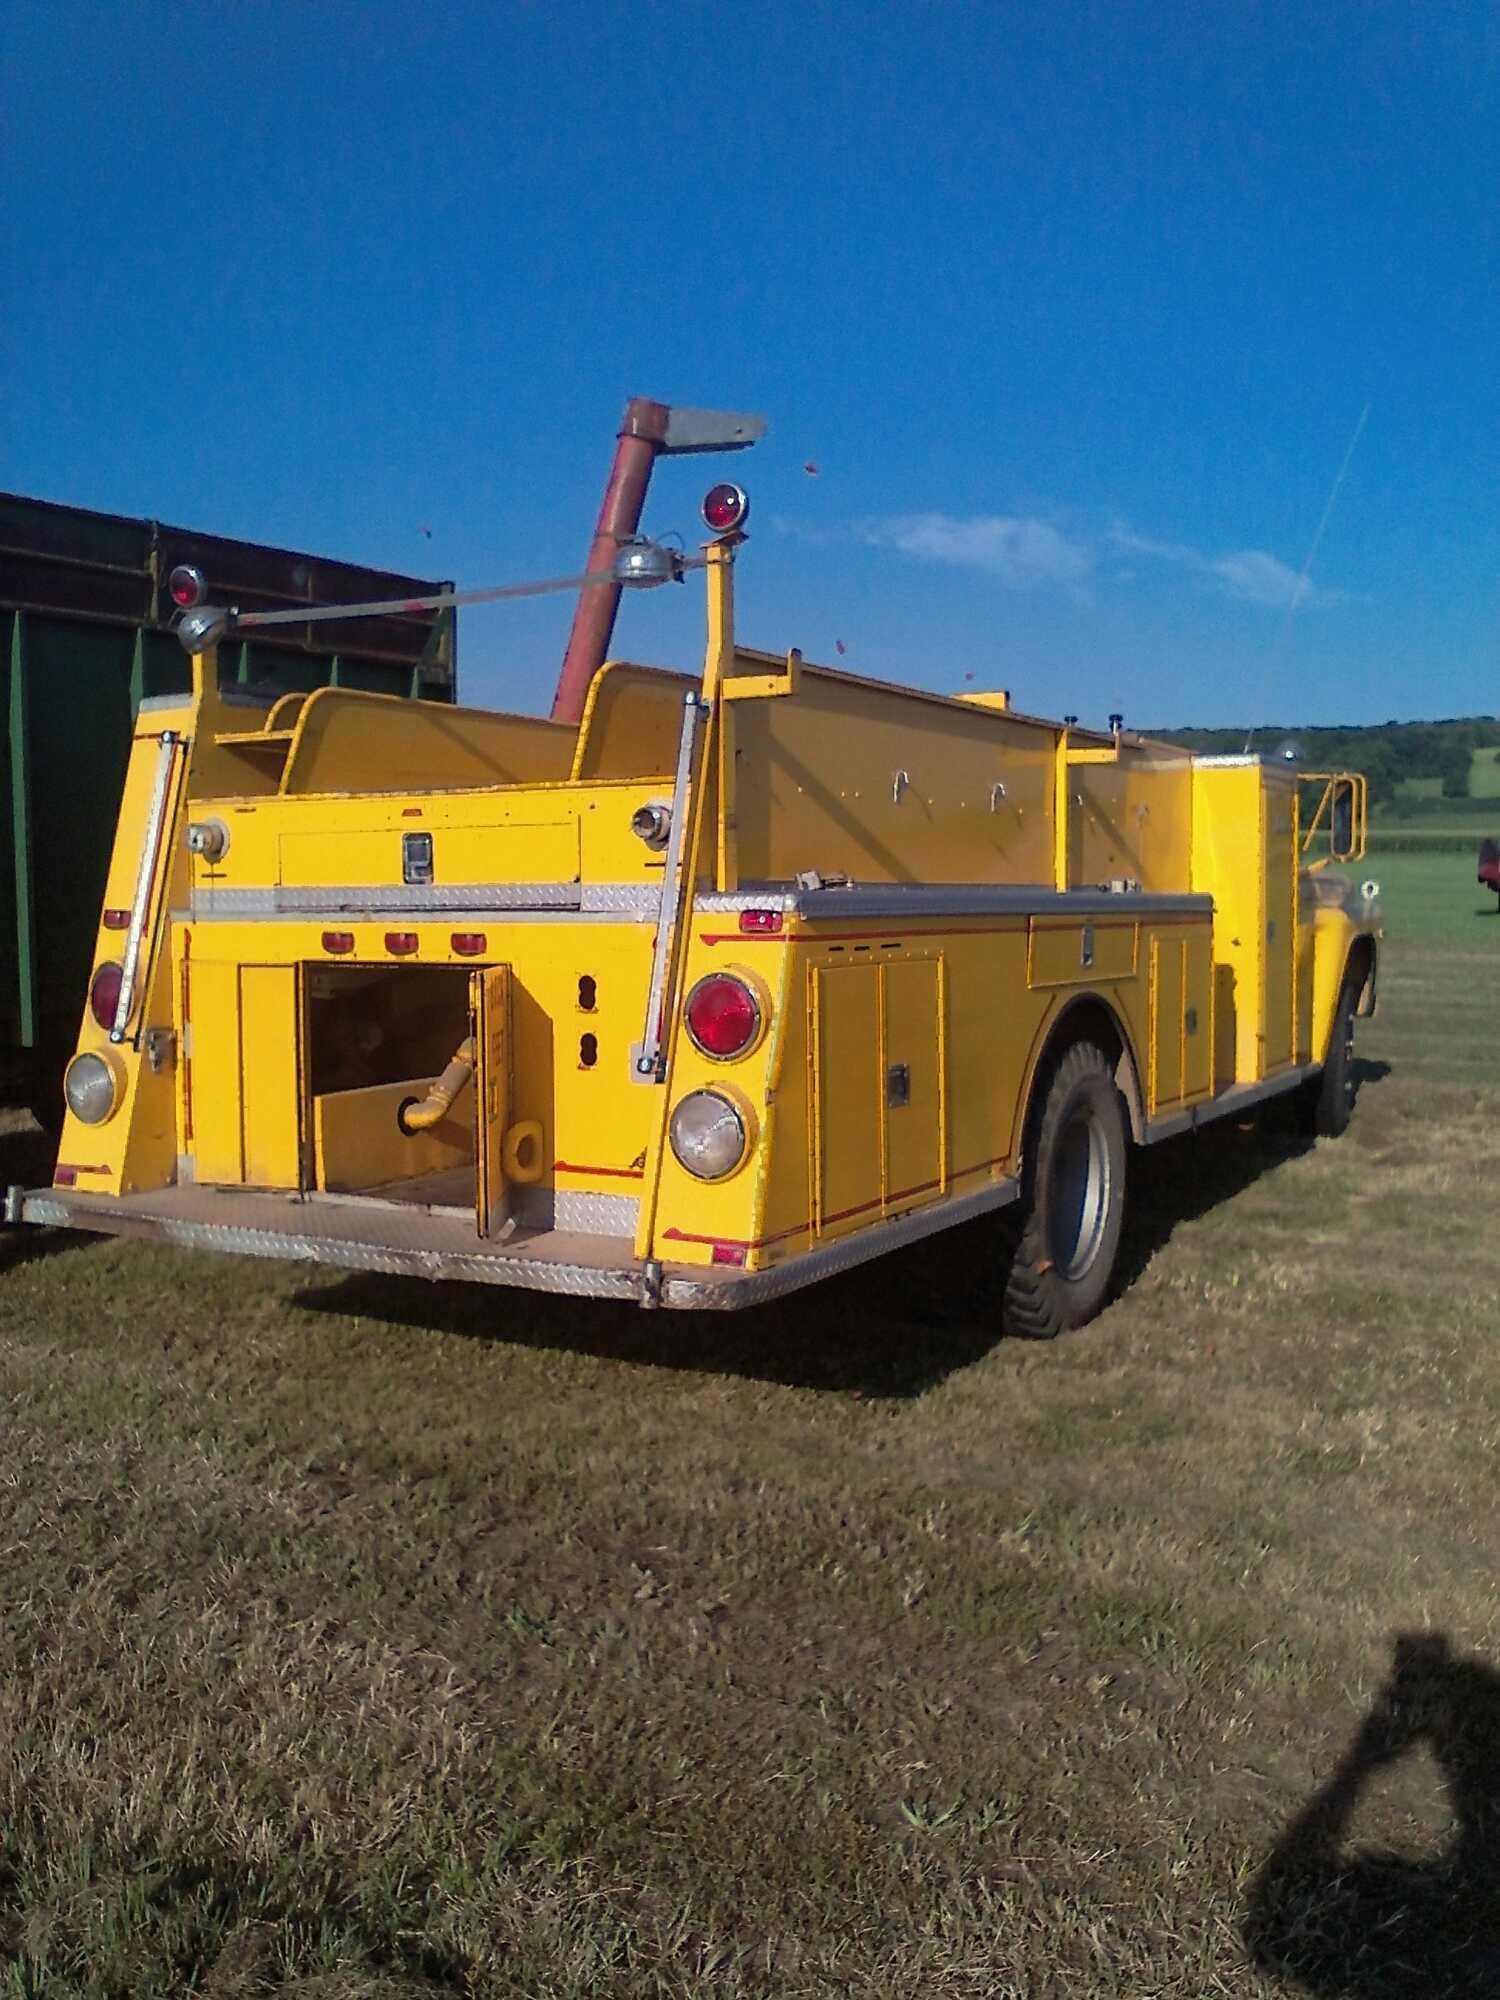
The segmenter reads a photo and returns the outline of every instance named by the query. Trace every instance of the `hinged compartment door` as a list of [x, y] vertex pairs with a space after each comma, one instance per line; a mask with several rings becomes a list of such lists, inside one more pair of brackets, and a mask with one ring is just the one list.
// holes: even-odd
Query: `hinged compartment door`
[[495, 1235], [506, 1218], [508, 1206], [503, 1165], [503, 1140], [508, 1119], [510, 1049], [509, 1044], [510, 968], [503, 966], [474, 971], [470, 976], [470, 1026], [475, 1058], [474, 1081], [476, 1226], [480, 1237]]
[[884, 1098], [882, 1212], [901, 1212], [939, 1197], [945, 1190], [945, 1081], [941, 959], [893, 960], [881, 966]]

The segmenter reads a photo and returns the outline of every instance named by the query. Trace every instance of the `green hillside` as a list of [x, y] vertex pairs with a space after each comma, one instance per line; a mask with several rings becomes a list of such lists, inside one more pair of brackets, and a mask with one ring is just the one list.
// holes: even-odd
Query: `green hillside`
[[1396, 820], [1452, 819], [1466, 827], [1500, 810], [1500, 717], [1470, 717], [1421, 722], [1301, 728], [1294, 725], [1217, 729], [1173, 729], [1151, 732], [1200, 752], [1219, 754], [1273, 750], [1290, 738], [1301, 745], [1309, 769], [1347, 768], [1364, 772], [1370, 784], [1372, 806], [1378, 818]]

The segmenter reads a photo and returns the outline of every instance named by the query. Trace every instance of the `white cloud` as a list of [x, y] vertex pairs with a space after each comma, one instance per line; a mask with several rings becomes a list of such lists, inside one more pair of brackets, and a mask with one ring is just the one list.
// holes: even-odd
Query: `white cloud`
[[962, 517], [932, 512], [892, 516], [858, 523], [856, 537], [871, 546], [893, 548], [915, 557], [983, 570], [1015, 588], [1038, 583], [1067, 583], [1080, 581], [1093, 567], [1091, 550], [1069, 539], [1050, 523], [1036, 518], [981, 515]]
[[1117, 522], [1109, 529], [1107, 539], [1113, 549], [1174, 564], [1210, 580], [1240, 600], [1275, 609], [1290, 610], [1302, 605], [1328, 604], [1337, 601], [1338, 593], [1314, 588], [1303, 576], [1269, 552], [1253, 548], [1210, 554], [1185, 544], [1166, 542], [1137, 533]]
[[931, 510], [864, 519], [840, 530], [818, 527], [778, 516], [772, 520], [773, 531], [814, 547], [827, 547], [846, 539], [916, 558], [980, 571], [1013, 588], [1086, 585], [1108, 559], [1110, 580], [1121, 583], [1137, 579], [1146, 569], [1119, 559], [1137, 557], [1175, 568], [1198, 579], [1210, 589], [1247, 604], [1290, 613], [1297, 609], [1341, 602], [1342, 593], [1314, 586], [1283, 560], [1263, 549], [1241, 548], [1217, 553], [1139, 533], [1117, 519], [1099, 534], [1069, 536], [1045, 518], [981, 514], [961, 517]]
[[1297, 572], [1267, 552], [1249, 549], [1218, 556], [1211, 561], [1211, 570], [1232, 592], [1253, 602], [1277, 608], [1291, 608], [1303, 601], [1317, 601], [1323, 594], [1314, 592], [1310, 584]]

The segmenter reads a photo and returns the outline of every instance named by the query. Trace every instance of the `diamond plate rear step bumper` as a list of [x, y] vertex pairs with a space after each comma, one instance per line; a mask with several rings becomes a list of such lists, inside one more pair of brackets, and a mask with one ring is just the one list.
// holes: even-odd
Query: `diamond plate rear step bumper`
[[640, 1302], [645, 1293], [642, 1269], [620, 1237], [545, 1229], [519, 1229], [502, 1244], [479, 1240], [470, 1217], [392, 1202], [307, 1199], [275, 1192], [176, 1186], [119, 1198], [54, 1189], [12, 1190], [6, 1208], [10, 1220], [135, 1237], [154, 1237], [185, 1247], [440, 1280], [457, 1279]]
[[381, 1200], [324, 1199], [183, 1185], [119, 1198], [54, 1189], [7, 1189], [4, 1220], [126, 1236], [156, 1238], [191, 1248], [439, 1280], [452, 1279], [684, 1309], [724, 1310], [759, 1305], [1017, 1198], [1020, 1185], [1008, 1178], [980, 1191], [889, 1220], [765, 1270], [637, 1262], [620, 1236], [548, 1229], [519, 1229], [502, 1244], [479, 1240], [467, 1215]]

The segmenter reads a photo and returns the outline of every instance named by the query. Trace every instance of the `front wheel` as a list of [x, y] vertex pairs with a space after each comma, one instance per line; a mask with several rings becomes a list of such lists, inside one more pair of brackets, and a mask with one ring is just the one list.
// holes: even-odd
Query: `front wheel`
[[1125, 1206], [1126, 1140], [1123, 1106], [1109, 1058], [1095, 1044], [1079, 1041], [1066, 1049], [1051, 1073], [1027, 1136], [1022, 1224], [1001, 1301], [1004, 1331], [1028, 1338], [1052, 1338], [1091, 1319], [1105, 1303], [1114, 1270]]
[[1359, 993], [1358, 981], [1352, 977], [1345, 980], [1335, 1011], [1327, 1054], [1321, 1074], [1309, 1088], [1308, 1121], [1313, 1132], [1319, 1137], [1339, 1137], [1346, 1131], [1351, 1118], [1355, 1095], [1354, 1049], [1355, 1022]]

